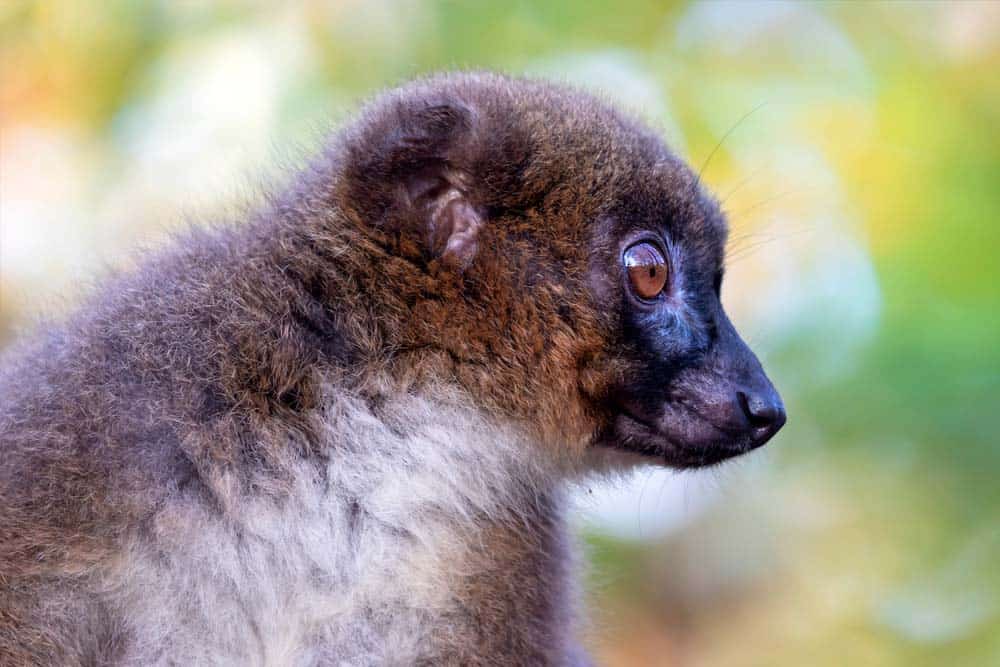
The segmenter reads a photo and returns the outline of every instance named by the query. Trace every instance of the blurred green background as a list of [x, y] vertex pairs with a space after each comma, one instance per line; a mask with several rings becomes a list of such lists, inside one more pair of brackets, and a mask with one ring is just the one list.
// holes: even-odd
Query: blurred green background
[[5, 344], [36, 317], [65, 309], [84, 282], [185, 222], [233, 214], [302, 160], [330, 129], [372, 92], [430, 70], [482, 67], [539, 75], [599, 88], [656, 124], [719, 195], [733, 228], [724, 301], [787, 399], [790, 423], [774, 442], [753, 456], [697, 475], [645, 470], [616, 487], [595, 483], [578, 491], [576, 523], [589, 549], [588, 592], [593, 622], [587, 641], [602, 665], [1000, 665], [1000, 289], [1000, 2], [867, 3], [447, 2], [212, 3], [189, 1], [7, 2], [0, 7], [0, 337]]

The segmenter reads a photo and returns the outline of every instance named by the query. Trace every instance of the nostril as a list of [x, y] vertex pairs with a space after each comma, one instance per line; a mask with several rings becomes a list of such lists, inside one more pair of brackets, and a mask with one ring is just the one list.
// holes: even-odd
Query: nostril
[[737, 393], [739, 402], [750, 424], [756, 429], [775, 432], [785, 423], [785, 412], [780, 399], [757, 395], [748, 395], [742, 391]]

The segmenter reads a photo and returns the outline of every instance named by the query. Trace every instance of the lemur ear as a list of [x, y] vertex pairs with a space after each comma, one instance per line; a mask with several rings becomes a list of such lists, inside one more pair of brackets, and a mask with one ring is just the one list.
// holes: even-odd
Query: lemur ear
[[416, 240], [428, 259], [439, 258], [444, 264], [461, 269], [469, 265], [476, 255], [478, 232], [484, 222], [484, 215], [475, 201], [471, 176], [463, 169], [470, 161], [475, 114], [469, 107], [453, 100], [397, 100], [375, 111], [363, 128], [347, 145], [347, 203], [364, 218], [364, 222]]

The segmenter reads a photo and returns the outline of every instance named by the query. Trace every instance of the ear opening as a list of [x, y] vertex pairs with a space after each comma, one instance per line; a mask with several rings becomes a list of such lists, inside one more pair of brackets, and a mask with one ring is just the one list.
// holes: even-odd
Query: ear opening
[[478, 234], [484, 222], [481, 212], [457, 189], [450, 188], [437, 197], [428, 219], [428, 245], [432, 254], [440, 258], [445, 265], [464, 270], [473, 260], [478, 250]]
[[398, 98], [379, 108], [374, 108], [366, 123], [347, 145], [345, 171], [345, 204], [358, 213], [364, 224], [405, 234], [419, 242], [428, 258], [441, 260], [445, 266], [463, 269], [470, 264], [476, 253], [478, 232], [484, 221], [484, 216], [471, 195], [471, 177], [461, 171], [461, 165], [470, 164], [474, 114], [468, 106], [458, 100], [426, 99], [409, 100]]
[[442, 163], [426, 166], [403, 179], [407, 207], [417, 213], [417, 218], [424, 227], [425, 248], [431, 257], [442, 259], [444, 264], [457, 268], [466, 268], [477, 252], [478, 232], [485, 219], [480, 209], [471, 202], [467, 193], [468, 178]]

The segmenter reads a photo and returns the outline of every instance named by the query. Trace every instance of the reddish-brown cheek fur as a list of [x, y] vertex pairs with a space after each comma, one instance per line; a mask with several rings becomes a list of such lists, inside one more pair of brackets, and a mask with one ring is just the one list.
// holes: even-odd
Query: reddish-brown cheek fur
[[434, 103], [473, 111], [462, 120], [462, 112], [435, 114], [432, 129], [415, 128], [413, 144], [448, 162], [448, 174], [459, 174], [469, 190], [469, 200], [486, 215], [472, 260], [463, 270], [438, 259], [428, 262], [428, 230], [423, 208], [406, 206], [405, 187], [371, 177], [373, 164], [383, 176], [393, 172], [370, 153], [380, 149], [397, 111], [374, 117], [346, 144], [347, 173], [330, 188], [331, 206], [343, 212], [351, 233], [334, 244], [334, 251], [355, 273], [349, 280], [379, 306], [377, 342], [393, 349], [392, 369], [406, 378], [455, 377], [476, 403], [538, 429], [539, 438], [555, 447], [584, 443], [602, 425], [602, 397], [624, 372], [613, 350], [614, 324], [604, 306], [597, 306], [588, 285], [593, 231], [600, 215], [622, 189], [664, 156], [661, 142], [644, 128], [582, 96], [529, 86], [515, 92], [484, 96], [485, 87], [456, 85], [449, 93], [431, 95]]
[[[351, 238], [337, 242], [337, 254], [355, 272], [350, 281], [380, 307], [375, 317], [382, 341], [394, 352], [389, 366], [398, 374], [416, 381], [454, 377], [478, 405], [533, 428], [543, 443], [557, 449], [573, 448], [576, 455], [600, 426], [595, 401], [608, 381], [609, 321], [598, 310], [587, 284], [591, 238], [587, 230], [598, 211], [594, 197], [587, 198], [587, 186], [608, 177], [582, 168], [568, 180], [542, 195], [530, 195], [537, 205], [514, 216], [488, 219], [479, 236], [476, 254], [464, 269], [429, 256], [422, 237], [425, 223], [412, 210], [390, 210], [386, 222], [376, 226], [352, 213], [358, 203], [344, 200], [336, 205], [353, 221]], [[336, 197], [358, 197], [357, 188], [336, 187]], [[557, 144], [560, 138], [536, 132], [535, 142]]]
[[[580, 288], [578, 277], [537, 275], [530, 283], [524, 280], [524, 259], [539, 255], [539, 248], [522, 247], [506, 233], [490, 231], [480, 239], [478, 255], [464, 273], [447, 266], [432, 265], [426, 275], [413, 264], [389, 261], [375, 266], [379, 288], [394, 291], [404, 306], [398, 309], [400, 365], [412, 374], [414, 365], [424, 367], [419, 374], [430, 377], [454, 376], [477, 404], [538, 430], [539, 439], [553, 447], [580, 446], [596, 427], [582, 382], [587, 362], [595, 358], [605, 343], [586, 291]], [[574, 257], [575, 262], [585, 263], [585, 257]]]

